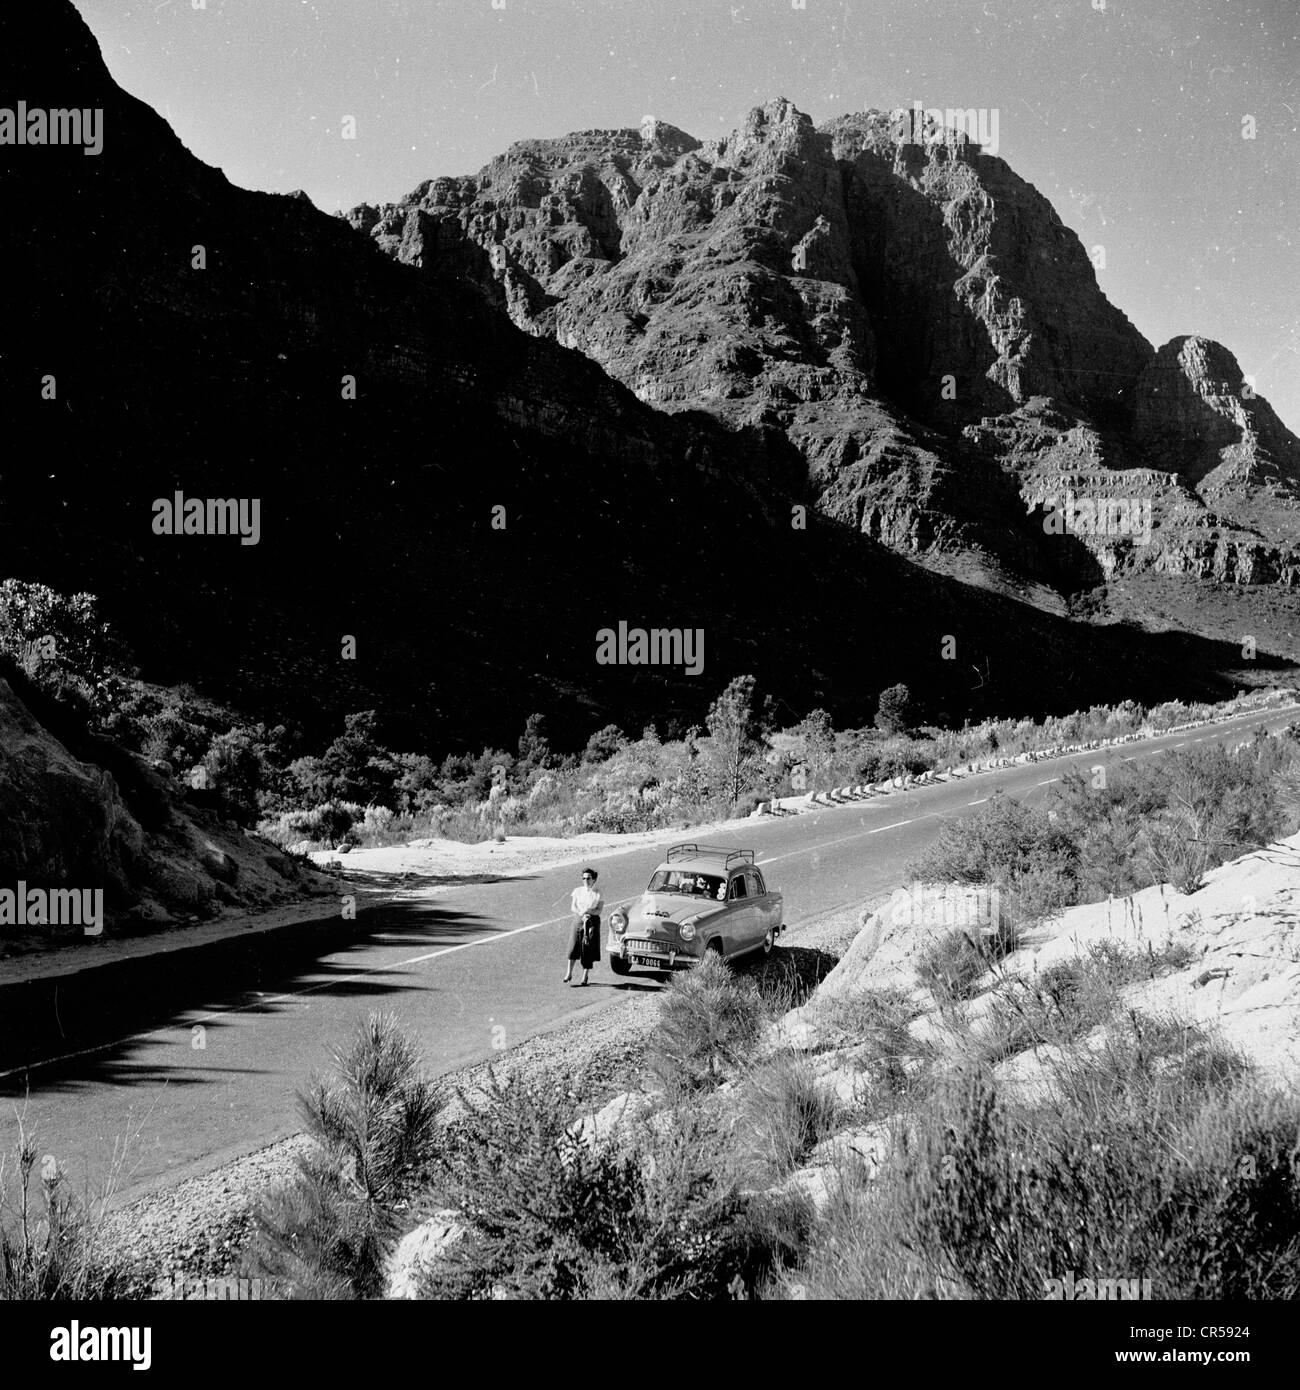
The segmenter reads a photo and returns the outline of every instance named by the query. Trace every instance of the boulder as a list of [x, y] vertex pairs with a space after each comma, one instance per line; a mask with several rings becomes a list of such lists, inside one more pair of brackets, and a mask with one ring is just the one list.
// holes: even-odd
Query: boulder
[[208, 873], [219, 882], [228, 885], [234, 885], [239, 875], [239, 866], [232, 857], [209, 842], [204, 844], [199, 854], [199, 860]]
[[885, 1121], [845, 1131], [820, 1142], [809, 1155], [809, 1165], [814, 1166], [833, 1166], [842, 1172], [852, 1169], [860, 1178], [875, 1179], [883, 1168], [892, 1147], [894, 1127]]
[[597, 1112], [581, 1117], [569, 1130], [575, 1139], [591, 1147], [625, 1138], [631, 1131], [636, 1122], [653, 1114], [659, 1108], [658, 1099], [644, 1092], [630, 1091], [615, 1096]]
[[434, 1214], [403, 1237], [388, 1259], [385, 1297], [389, 1299], [414, 1299], [418, 1297], [422, 1275], [464, 1236], [466, 1229], [460, 1222], [456, 1210], [445, 1209]]

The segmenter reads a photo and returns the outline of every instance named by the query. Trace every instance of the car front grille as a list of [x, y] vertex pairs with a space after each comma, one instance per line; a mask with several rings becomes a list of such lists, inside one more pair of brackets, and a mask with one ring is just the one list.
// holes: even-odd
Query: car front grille
[[670, 949], [669, 943], [665, 941], [640, 938], [625, 938], [624, 943], [625, 951], [632, 954], [667, 954]]

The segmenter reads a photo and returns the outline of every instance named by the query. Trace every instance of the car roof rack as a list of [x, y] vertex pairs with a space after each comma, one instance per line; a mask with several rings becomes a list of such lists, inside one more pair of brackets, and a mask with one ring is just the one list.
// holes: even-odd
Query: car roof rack
[[686, 842], [669, 847], [666, 856], [666, 861], [671, 862], [675, 859], [681, 859], [701, 857], [722, 857], [725, 861], [725, 867], [729, 869], [734, 861], [754, 865], [755, 852], [751, 850], [730, 850], [723, 846]]

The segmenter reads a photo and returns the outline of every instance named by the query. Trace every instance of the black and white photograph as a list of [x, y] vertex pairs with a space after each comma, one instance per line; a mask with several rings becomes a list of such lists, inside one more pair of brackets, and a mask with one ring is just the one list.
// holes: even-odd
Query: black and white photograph
[[[1017, 1302], [1016, 1359], [1102, 1367], [1265, 1363], [1274, 1304], [1300, 1297], [1300, 21], [1296, 0], [7, 0], [0, 25], [0, 1332], [37, 1370], [85, 1361], [179, 1377], [259, 1365], [313, 1370], [427, 1334], [418, 1303], [895, 1303], [895, 1352], [967, 1371], [988, 1303]], [[669, 1311], [679, 1347], [703, 1341], [703, 1311]], [[638, 1335], [620, 1319], [601, 1328], [596, 1355]], [[502, 1335], [488, 1306], [465, 1325]]]

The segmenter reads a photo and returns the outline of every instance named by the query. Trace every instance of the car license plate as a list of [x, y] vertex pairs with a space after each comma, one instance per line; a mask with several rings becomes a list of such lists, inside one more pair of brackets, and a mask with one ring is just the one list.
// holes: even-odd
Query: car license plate
[[669, 961], [667, 955], [657, 955], [637, 954], [632, 957], [633, 963], [641, 965], [653, 966], [665, 964]]

